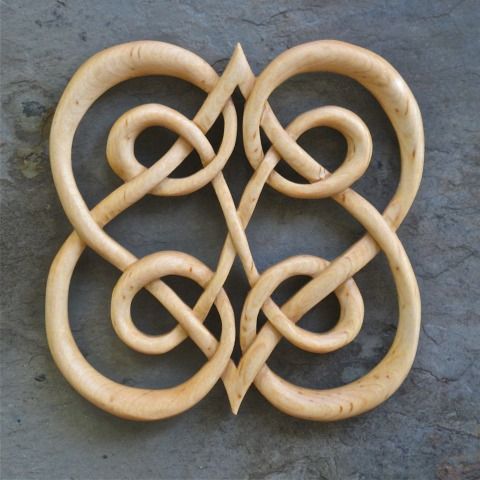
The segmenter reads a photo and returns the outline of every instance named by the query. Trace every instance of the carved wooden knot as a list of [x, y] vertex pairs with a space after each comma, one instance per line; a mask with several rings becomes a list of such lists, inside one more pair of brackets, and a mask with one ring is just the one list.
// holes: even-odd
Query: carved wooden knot
[[[116, 46], [94, 55], [74, 75], [61, 98], [52, 125], [50, 147], [53, 176], [62, 205], [75, 230], [57, 253], [49, 274], [46, 299], [46, 322], [49, 345], [56, 363], [73, 388], [97, 406], [116, 415], [130, 419], [151, 420], [173, 416], [195, 405], [222, 378], [234, 413], [252, 384], [279, 410], [301, 418], [324, 421], [348, 418], [374, 408], [395, 392], [411, 369], [418, 342], [420, 323], [420, 299], [416, 279], [406, 253], [395, 232], [409, 210], [419, 186], [423, 163], [424, 141], [420, 111], [411, 91], [396, 70], [380, 56], [359, 47], [335, 41], [318, 41], [298, 46], [281, 54], [255, 79], [241, 48], [237, 46], [221, 78], [205, 61], [190, 51], [162, 42], [142, 41]], [[115, 332], [130, 347], [147, 355], [169, 352], [189, 336], [208, 358], [204, 366], [186, 382], [173, 388], [151, 390], [123, 385], [108, 379], [92, 367], [78, 349], [68, 322], [68, 292], [73, 270], [86, 245], [123, 272], [112, 294], [111, 315]], [[266, 361], [282, 337], [303, 350], [318, 353], [332, 352], [354, 340], [362, 325], [364, 309], [362, 297], [352, 277], [375, 257], [381, 249], [386, 254], [397, 289], [399, 309], [398, 329], [390, 350], [375, 368], [360, 379], [338, 388], [319, 390], [304, 388], [285, 381], [269, 369]], [[303, 113], [284, 129], [266, 101], [275, 88], [297, 73], [325, 71], [346, 75], [358, 81], [375, 96], [389, 117], [398, 138], [401, 156], [401, 174], [398, 188], [382, 215], [350, 186], [366, 172], [373, 148], [370, 133], [360, 117], [345, 109], [328, 105]], [[182, 78], [208, 93], [193, 121], [162, 104], [141, 105], [123, 114], [112, 127], [107, 144], [107, 161], [125, 182], [90, 211], [79, 192], [72, 172], [71, 151], [74, 134], [89, 106], [108, 89], [124, 80], [145, 75], [165, 75]], [[301, 198], [332, 198], [365, 227], [366, 235], [333, 261], [305, 255], [288, 258], [259, 274], [244, 233], [265, 183], [287, 196]], [[102, 229], [108, 222], [147, 194], [164, 196], [189, 194], [209, 184], [213, 185], [228, 226], [228, 234], [215, 272], [195, 258], [182, 252], [163, 251], [138, 259]], [[237, 86], [246, 99], [243, 121], [243, 141], [246, 155], [254, 170], [237, 209], [222, 173], [236, 143], [237, 119], [231, 96]], [[322, 126], [338, 129], [346, 139], [348, 147], [345, 161], [331, 174], [295, 142], [308, 129]], [[153, 337], [137, 330], [130, 316], [131, 299], [143, 287], [153, 294], [179, 322], [171, 332]], [[241, 314], [239, 338], [243, 355], [238, 367], [230, 360], [236, 336], [233, 308], [222, 287], [238, 254], [251, 287]], [[162, 126], [176, 133], [179, 138], [167, 153], [150, 168], [143, 167], [134, 156], [135, 138], [149, 126]], [[337, 325], [326, 333], [314, 333], [296, 325], [303, 315], [333, 291], [342, 306]], [[160, 279], [167, 274], [191, 278], [205, 289], [192, 310]], [[296, 274], [313, 278], [281, 307], [270, 296], [283, 281]], [[194, 148], [203, 162], [203, 169], [183, 179], [169, 177]], [[223, 140], [216, 153], [205, 135], [221, 113], [224, 120]], [[219, 342], [202, 323], [214, 304], [223, 325]], [[281, 158], [309, 183], [293, 183], [274, 170]], [[273, 144], [266, 154], [261, 147], [260, 128]], [[257, 319], [261, 309], [269, 321], [257, 332]]]

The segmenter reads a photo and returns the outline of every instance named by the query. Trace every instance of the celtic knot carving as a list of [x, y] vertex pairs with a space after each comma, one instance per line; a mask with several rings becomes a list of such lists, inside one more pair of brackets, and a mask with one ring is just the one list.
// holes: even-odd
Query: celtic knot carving
[[[46, 293], [46, 323], [48, 342], [55, 361], [68, 382], [83, 396], [102, 409], [127, 419], [152, 420], [174, 416], [194, 406], [221, 378], [235, 414], [252, 383], [276, 408], [296, 417], [324, 421], [343, 419], [371, 410], [392, 395], [407, 376], [416, 354], [420, 325], [420, 299], [416, 278], [404, 249], [395, 232], [409, 210], [420, 184], [423, 164], [424, 140], [420, 111], [412, 93], [397, 71], [381, 57], [360, 47], [336, 41], [315, 41], [287, 50], [272, 61], [256, 79], [241, 48], [237, 46], [222, 76], [195, 53], [167, 43], [143, 41], [114, 46], [93, 56], [73, 75], [58, 105], [51, 129], [50, 152], [53, 177], [61, 202], [74, 230], [60, 249], [51, 266]], [[185, 383], [168, 389], [143, 389], [117, 383], [97, 371], [80, 352], [69, 325], [68, 295], [72, 272], [87, 245], [122, 272], [112, 294], [111, 319], [116, 335], [131, 348], [146, 354], [163, 354], [173, 349], [189, 336], [207, 358], [205, 365]], [[308, 389], [289, 383], [268, 369], [267, 360], [282, 337], [303, 350], [321, 354], [336, 351], [354, 340], [361, 329], [364, 311], [362, 296], [353, 278], [381, 250], [386, 254], [398, 292], [399, 316], [395, 338], [385, 357], [368, 374], [349, 384], [325, 390]], [[372, 141], [368, 128], [356, 114], [341, 107], [327, 106], [306, 111], [285, 127], [280, 124], [267, 100], [278, 86], [296, 74], [318, 71], [338, 73], [356, 80], [374, 95], [388, 116], [397, 135], [401, 158], [401, 174], [397, 189], [382, 215], [350, 186], [366, 172], [372, 153]], [[107, 162], [124, 182], [90, 211], [79, 192], [73, 175], [71, 153], [74, 134], [85, 112], [104, 92], [124, 80], [147, 75], [166, 75], [184, 79], [207, 93], [205, 100], [192, 120], [160, 103], [141, 105], [123, 114], [114, 124], [107, 139]], [[316, 256], [300, 255], [283, 260], [261, 273], [257, 270], [245, 231], [265, 184], [290, 197], [317, 199], [331, 197], [362, 225], [367, 233], [337, 258], [329, 261]], [[106, 233], [103, 226], [148, 194], [161, 196], [186, 195], [212, 183], [229, 231], [214, 271], [190, 255], [175, 251], [161, 251], [139, 259]], [[243, 122], [243, 146], [253, 172], [237, 207], [222, 173], [236, 143], [237, 117], [231, 95], [238, 86], [246, 101]], [[314, 159], [295, 140], [307, 130], [325, 125], [339, 131], [347, 141], [346, 159], [337, 170], [329, 172]], [[131, 319], [130, 308], [133, 296], [145, 287], [173, 316], [179, 324], [166, 334], [151, 336], [139, 331]], [[143, 167], [134, 156], [134, 141], [149, 126], [163, 126], [179, 136], [169, 151], [150, 168]], [[237, 366], [230, 360], [236, 338], [234, 312], [223, 286], [238, 254], [251, 288], [243, 305], [238, 336], [243, 356]], [[337, 324], [328, 332], [314, 333], [296, 325], [300, 318], [333, 291], [338, 298], [341, 310]], [[204, 289], [192, 309], [161, 279], [168, 274], [190, 278]], [[312, 279], [281, 306], [274, 302], [271, 295], [283, 281], [299, 274]], [[194, 149], [198, 154], [204, 168], [185, 178], [168, 177]], [[216, 152], [205, 135], [219, 116], [223, 115], [224, 129], [221, 146]], [[222, 326], [220, 340], [216, 339], [203, 323], [212, 307], [217, 308]], [[274, 169], [280, 160], [287, 162], [307, 183], [291, 182]], [[260, 137], [261, 129], [272, 143], [268, 151], [264, 153]], [[256, 323], [261, 310], [268, 322], [259, 330]]]

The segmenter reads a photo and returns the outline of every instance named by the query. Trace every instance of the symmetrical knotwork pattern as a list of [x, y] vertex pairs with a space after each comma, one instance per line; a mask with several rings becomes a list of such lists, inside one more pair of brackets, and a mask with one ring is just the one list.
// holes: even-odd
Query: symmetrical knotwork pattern
[[[187, 50], [164, 43], [143, 41], [112, 47], [92, 57], [77, 71], [63, 94], [54, 117], [51, 134], [51, 162], [54, 179], [62, 204], [74, 230], [58, 253], [52, 265], [47, 286], [46, 315], [48, 341], [55, 360], [65, 377], [81, 394], [101, 408], [122, 417], [146, 420], [165, 418], [187, 410], [205, 396], [221, 377], [235, 414], [252, 383], [274, 406], [291, 415], [316, 420], [334, 420], [359, 414], [380, 404], [398, 388], [410, 369], [417, 349], [420, 321], [420, 302], [417, 284], [409, 260], [395, 232], [410, 208], [420, 182], [423, 162], [423, 129], [417, 102], [401, 77], [385, 60], [362, 48], [336, 41], [319, 41], [299, 46], [282, 53], [256, 79], [239, 45], [221, 77], [203, 60]], [[70, 329], [68, 317], [68, 293], [73, 269], [87, 245], [123, 272], [112, 294], [111, 314], [114, 331], [131, 348], [150, 355], [168, 352], [189, 336], [209, 359], [191, 379], [174, 388], [153, 390], [129, 387], [108, 379], [93, 368], [79, 351]], [[357, 336], [363, 321], [363, 299], [352, 277], [382, 249], [387, 256], [398, 292], [399, 314], [397, 334], [387, 355], [371, 372], [353, 383], [332, 389], [314, 390], [292, 385], [271, 372], [266, 360], [282, 337], [301, 349], [323, 354], [343, 347]], [[367, 127], [357, 115], [343, 108], [328, 106], [305, 112], [284, 129], [267, 102], [274, 89], [293, 75], [314, 71], [327, 71], [346, 75], [358, 81], [377, 98], [391, 121], [397, 135], [401, 154], [401, 175], [398, 187], [383, 215], [350, 187], [368, 168], [373, 146]], [[107, 143], [107, 162], [125, 182], [90, 211], [81, 197], [72, 172], [71, 153], [73, 137], [81, 119], [93, 102], [109, 88], [127, 79], [147, 75], [170, 75], [190, 82], [208, 93], [193, 121], [161, 104], [142, 105], [125, 113], [113, 125]], [[302, 198], [332, 198], [365, 227], [366, 235], [333, 261], [305, 255], [288, 258], [260, 273], [256, 268], [245, 232], [265, 183], [287, 196]], [[211, 182], [226, 220], [228, 232], [215, 272], [195, 258], [181, 252], [163, 251], [138, 259], [102, 229], [108, 222], [147, 194], [163, 196], [188, 194], [201, 188]], [[237, 86], [246, 99], [243, 126], [244, 149], [254, 171], [237, 208], [222, 173], [236, 143], [237, 119], [231, 96]], [[325, 125], [343, 133], [349, 146], [343, 164], [331, 174], [295, 142], [308, 129]], [[130, 306], [134, 296], [142, 287], [150, 291], [179, 322], [168, 334], [152, 336], [139, 331], [131, 321]], [[244, 304], [238, 335], [243, 355], [237, 368], [230, 358], [235, 343], [235, 324], [233, 311], [223, 285], [238, 254], [251, 287]], [[147, 170], [134, 157], [134, 141], [145, 128], [156, 125], [169, 129], [180, 137], [165, 155]], [[339, 321], [333, 329], [324, 333], [312, 333], [296, 325], [303, 315], [333, 291], [342, 306]], [[204, 289], [192, 310], [160, 279], [167, 275], [187, 276]], [[283, 281], [296, 275], [309, 275], [312, 279], [281, 307], [270, 296]], [[198, 152], [204, 168], [182, 179], [168, 177], [194, 149]], [[219, 313], [223, 329], [219, 342], [202, 323], [214, 304]], [[220, 114], [224, 120], [224, 136], [216, 153], [205, 135]], [[309, 182], [305, 184], [289, 181], [274, 170], [281, 158]], [[267, 152], [262, 151], [260, 128], [273, 144]], [[261, 309], [269, 321], [257, 332], [257, 317]]]

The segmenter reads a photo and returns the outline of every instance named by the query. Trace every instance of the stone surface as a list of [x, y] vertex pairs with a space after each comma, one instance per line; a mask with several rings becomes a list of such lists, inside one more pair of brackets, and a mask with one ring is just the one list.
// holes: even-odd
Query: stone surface
[[[479, 384], [478, 367], [479, 309], [479, 223], [480, 143], [478, 105], [480, 76], [478, 27], [480, 20], [480, 4], [474, 0], [348, 2], [344, 0], [323, 2], [297, 1], [260, 2], [50, 1], [3, 0], [2, 5], [2, 88], [3, 116], [1, 141], [2, 195], [2, 412], [1, 477], [5, 479], [296, 478], [352, 479], [479, 479]], [[48, 163], [47, 139], [53, 110], [69, 78], [82, 62], [100, 49], [135, 39], [159, 39], [197, 51], [221, 73], [236, 42], [240, 41], [256, 74], [285, 48], [318, 38], [334, 38], [360, 44], [384, 56], [399, 70], [411, 87], [423, 112], [426, 136], [425, 174], [419, 195], [399, 233], [417, 273], [423, 300], [423, 324], [418, 355], [411, 373], [396, 395], [376, 410], [358, 418], [334, 424], [307, 423], [276, 412], [252, 387], [237, 417], [231, 415], [221, 383], [195, 408], [180, 417], [148, 425], [116, 419], [85, 402], [65, 381], [50, 358], [44, 331], [44, 290], [49, 264], [71, 229], [56, 196]], [[164, 357], [152, 358], [133, 353], [113, 335], [109, 317], [110, 292], [120, 274], [89, 250], [82, 258], [74, 276], [71, 297], [71, 322], [77, 341], [90, 361], [106, 375], [130, 385], [167, 386], [189, 377], [205, 360], [190, 341]], [[396, 297], [387, 263], [381, 255], [356, 276], [366, 304], [365, 326], [356, 341], [341, 351], [323, 357], [305, 353], [282, 341], [268, 363], [287, 379], [318, 388], [339, 385], [359, 377], [379, 361], [392, 341], [396, 323]], [[119, 217], [106, 230], [139, 256], [165, 248], [190, 252], [214, 268], [226, 229], [211, 186], [191, 196], [171, 199], [148, 197]], [[260, 271], [290, 254], [309, 253], [333, 259], [363, 233], [348, 215], [329, 201], [293, 201], [267, 188], [247, 233]], [[377, 102], [358, 85], [341, 77], [320, 74], [293, 78], [277, 91], [271, 101], [283, 124], [305, 110], [325, 103], [350, 107], [365, 120], [374, 137], [374, 157], [366, 176], [354, 186], [380, 209], [386, 205], [398, 179], [398, 154], [394, 134]], [[192, 116], [204, 97], [184, 82], [149, 78], [127, 82], [104, 95], [88, 113], [74, 141], [74, 163], [79, 187], [91, 207], [121, 183], [105, 162], [105, 141], [112, 122], [128, 108], [149, 101], [163, 102]], [[318, 160], [333, 169], [341, 162], [346, 147], [341, 136], [326, 128], [302, 136], [301, 142]], [[175, 321], [145, 293], [134, 301], [134, 319], [143, 330], [153, 333], [167, 330]], [[170, 145], [174, 137], [159, 128], [146, 131], [137, 142], [137, 155], [148, 166]], [[251, 172], [239, 143], [225, 174], [237, 200]], [[304, 318], [302, 325], [317, 331], [331, 327], [339, 311], [335, 298], [328, 298]], [[236, 263], [226, 286], [238, 319], [247, 287], [240, 265]], [[188, 283], [174, 279], [175, 288], [191, 303], [200, 291]], [[293, 294], [303, 279], [293, 279], [277, 293], [277, 299]], [[194, 155], [177, 174], [197, 168], [198, 160]], [[209, 136], [215, 144], [219, 141], [222, 126], [219, 121]], [[218, 334], [218, 320], [213, 314], [207, 325]], [[235, 100], [241, 115], [242, 103], [238, 95]]]

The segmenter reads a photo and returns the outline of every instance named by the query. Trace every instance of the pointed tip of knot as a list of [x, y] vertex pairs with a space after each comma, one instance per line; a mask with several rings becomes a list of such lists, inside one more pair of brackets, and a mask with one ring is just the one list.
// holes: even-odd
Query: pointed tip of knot
[[234, 416], [235, 414], [235, 417], [238, 413], [240, 407], [240, 403], [242, 402], [237, 402], [236, 404], [232, 404], [231, 406], [231, 410]]
[[227, 394], [229, 399], [231, 410], [234, 415], [237, 415], [238, 413], [244, 397], [244, 395], [238, 395], [238, 393], [234, 392], [230, 392]]
[[243, 53], [243, 49], [240, 43], [241, 42], [237, 42], [234, 49], [234, 52]]

